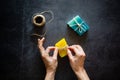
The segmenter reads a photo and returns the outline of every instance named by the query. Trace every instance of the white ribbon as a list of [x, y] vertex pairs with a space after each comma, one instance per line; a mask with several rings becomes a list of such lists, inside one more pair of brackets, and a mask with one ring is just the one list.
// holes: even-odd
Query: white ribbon
[[74, 20], [76, 24], [72, 25], [70, 26], [75, 26], [76, 25], [78, 27], [74, 30], [77, 31], [77, 30], [81, 33], [83, 30], [85, 32], [87, 30], [83, 29], [86, 27], [83, 25], [81, 25], [85, 22], [83, 21], [80, 23], [79, 24], [75, 18], [72, 19]]

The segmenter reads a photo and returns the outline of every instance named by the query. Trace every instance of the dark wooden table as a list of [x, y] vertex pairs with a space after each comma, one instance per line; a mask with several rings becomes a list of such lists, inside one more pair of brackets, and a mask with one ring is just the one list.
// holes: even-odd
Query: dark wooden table
[[[34, 27], [31, 22], [31, 17], [32, 19], [33, 14], [47, 10], [52, 10], [54, 14], [54, 20], [50, 23], [45, 25], [46, 30], [47, 28], [47, 33], [45, 37], [46, 38], [45, 43], [45, 47], [54, 45], [57, 41], [64, 37], [67, 41], [69, 45], [76, 44], [80, 44], [83, 48], [87, 56], [86, 58], [85, 65], [86, 70], [91, 80], [120, 80], [120, 75], [119, 77], [120, 71], [119, 67], [120, 65], [120, 51], [119, 53], [120, 47], [120, 11], [119, 0], [70, 0], [72, 1], [64, 0], [11, 0], [13, 1], [7, 0], [5, 0], [0, 2], [1, 11], [0, 12], [0, 29], [1, 27], [0, 36], [0, 80], [44, 80], [45, 74], [45, 68], [43, 63], [40, 57], [39, 51], [37, 47], [36, 40], [30, 37], [31, 34], [35, 32]], [[68, 58], [67, 57], [63, 58], [58, 57], [59, 64], [57, 70], [55, 80], [77, 80], [77, 79], [69, 64]], [[80, 36], [67, 26], [67, 22], [71, 19], [77, 15], [78, 15], [82, 17], [90, 27], [90, 30], [82, 36]]]

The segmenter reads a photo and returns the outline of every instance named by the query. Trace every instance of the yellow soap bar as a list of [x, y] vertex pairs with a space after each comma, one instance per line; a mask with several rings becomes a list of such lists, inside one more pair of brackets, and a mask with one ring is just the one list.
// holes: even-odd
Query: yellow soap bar
[[59, 56], [61, 57], [65, 57], [67, 54], [67, 43], [65, 39], [66, 38], [63, 38], [55, 44], [56, 48], [57, 46], [59, 51]]

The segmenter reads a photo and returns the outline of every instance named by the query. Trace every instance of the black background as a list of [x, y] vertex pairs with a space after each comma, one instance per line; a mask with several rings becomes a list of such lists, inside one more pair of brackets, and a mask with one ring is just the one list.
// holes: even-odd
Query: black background
[[[31, 17], [32, 19], [33, 14], [44, 11], [48, 10], [52, 10], [54, 14], [54, 19], [51, 23], [44, 25], [47, 30], [46, 38], [44, 46], [46, 46], [45, 47], [54, 45], [54, 44], [62, 38], [65, 37], [69, 45], [76, 44], [80, 44], [83, 48], [87, 56], [86, 59], [85, 64], [85, 68], [91, 80], [120, 80], [119, 73], [120, 75], [120, 58], [120, 51], [119, 53], [120, 47], [120, 7], [119, 0], [70, 0], [72, 1], [66, 0], [25, 0], [7, 0], [9, 1], [2, 0], [4, 1], [0, 1], [0, 35], [0, 80], [44, 80], [45, 74], [45, 68], [43, 63], [40, 57], [39, 51], [37, 47], [36, 40], [30, 37], [31, 34], [35, 32], [34, 27], [31, 22]], [[58, 57], [59, 64], [57, 70], [55, 78], [57, 80], [77, 80], [77, 79], [69, 64], [68, 58], [67, 57], [63, 58]], [[82, 36], [77, 35], [73, 30], [67, 27], [66, 23], [76, 15], [78, 15], [82, 17], [90, 27], [90, 30]], [[48, 14], [47, 19], [50, 17]]]

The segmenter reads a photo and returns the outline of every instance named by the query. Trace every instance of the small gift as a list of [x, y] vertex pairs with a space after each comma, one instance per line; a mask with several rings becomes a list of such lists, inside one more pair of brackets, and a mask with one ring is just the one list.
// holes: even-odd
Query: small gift
[[58, 47], [59, 56], [61, 57], [65, 57], [67, 54], [67, 43], [65, 39], [66, 38], [63, 38], [54, 45], [57, 47]]
[[75, 17], [66, 24], [70, 27], [81, 36], [82, 35], [89, 30], [89, 26], [80, 18], [81, 17], [77, 15], [76, 17]]

